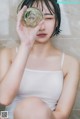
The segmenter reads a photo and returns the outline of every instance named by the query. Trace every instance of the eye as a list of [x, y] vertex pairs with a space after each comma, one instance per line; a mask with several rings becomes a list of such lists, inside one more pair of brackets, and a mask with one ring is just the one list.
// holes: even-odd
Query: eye
[[46, 18], [44, 19], [50, 20], [54, 19], [52, 18]]

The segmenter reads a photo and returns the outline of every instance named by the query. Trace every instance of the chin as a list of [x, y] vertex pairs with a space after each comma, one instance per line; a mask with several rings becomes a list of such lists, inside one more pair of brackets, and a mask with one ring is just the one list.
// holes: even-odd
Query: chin
[[50, 38], [42, 38], [40, 39], [39, 39], [34, 40], [38, 43], [44, 43], [48, 42]]
[[34, 40], [38, 43], [47, 43], [48, 42], [48, 38], [47, 40], [43, 39], [36, 39], [38, 40]]

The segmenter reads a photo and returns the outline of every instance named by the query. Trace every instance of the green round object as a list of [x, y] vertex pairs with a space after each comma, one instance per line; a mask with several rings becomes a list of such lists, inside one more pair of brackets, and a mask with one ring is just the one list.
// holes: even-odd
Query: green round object
[[24, 21], [26, 25], [26, 26], [31, 27], [36, 27], [43, 18], [43, 14], [40, 10], [36, 8], [31, 7], [29, 8], [24, 12], [23, 17]]

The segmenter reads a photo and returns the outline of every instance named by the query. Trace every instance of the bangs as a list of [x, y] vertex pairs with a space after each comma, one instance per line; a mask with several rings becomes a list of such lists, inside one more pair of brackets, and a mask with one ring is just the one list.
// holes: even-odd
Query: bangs
[[54, 12], [55, 14], [54, 7], [52, 9], [52, 5], [51, 7], [50, 3], [53, 4], [48, 0], [44, 0], [44, 2], [47, 7], [49, 11], [53, 16]]
[[54, 8], [52, 8], [50, 4], [51, 2], [48, 0], [23, 0], [18, 6], [17, 13], [22, 9], [25, 4], [27, 7], [28, 8], [33, 6], [33, 4], [36, 4], [37, 9], [38, 8], [40, 3], [41, 3], [42, 10], [43, 12], [43, 2], [44, 2], [47, 8], [51, 14], [54, 14], [55, 13]]

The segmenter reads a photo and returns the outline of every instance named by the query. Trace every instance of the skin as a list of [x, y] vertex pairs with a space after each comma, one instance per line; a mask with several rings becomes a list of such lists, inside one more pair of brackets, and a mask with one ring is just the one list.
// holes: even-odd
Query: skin
[[[53, 115], [51, 109], [46, 105], [47, 104], [43, 102], [43, 101], [36, 97], [31, 97], [27, 98], [20, 102], [16, 107], [14, 113], [14, 119], [24, 119], [22, 118], [26, 119], [30, 118], [28, 119], [35, 119], [33, 118], [38, 119], [53, 119]], [[25, 110], [20, 110], [23, 109]]]
[[[21, 41], [21, 43], [19, 47], [18, 53], [16, 54], [15, 48], [9, 49], [3, 48], [5, 49], [0, 50], [1, 58], [0, 64], [1, 68], [0, 87], [1, 94], [0, 103], [5, 105], [9, 105], [12, 102], [16, 95], [19, 88], [21, 79], [24, 72], [25, 67], [30, 67], [31, 69], [46, 70], [55, 70], [54, 67], [50, 67], [49, 64], [51, 64], [51, 66], [54, 66], [54, 58], [61, 58], [62, 52], [58, 49], [52, 46], [50, 37], [54, 29], [57, 24], [54, 17], [49, 15], [50, 16], [45, 16], [45, 20], [41, 21], [39, 25], [33, 29], [31, 28], [26, 28], [21, 21], [22, 16], [24, 11], [25, 11], [26, 7], [25, 7], [18, 13], [17, 20], [17, 25], [16, 29], [19, 37]], [[44, 113], [39, 113], [42, 116], [41, 119], [45, 118], [48, 119], [68, 119], [71, 111], [73, 107], [76, 95], [79, 82], [79, 64], [78, 60], [73, 57], [66, 54], [65, 55], [63, 66], [61, 70], [63, 71], [64, 79], [64, 84], [62, 93], [57, 105], [55, 111], [51, 111], [47, 105], [45, 104], [39, 99], [35, 97], [36, 98], [25, 99], [16, 107], [14, 115], [14, 119], [18, 119], [26, 118], [29, 116], [30, 119], [34, 119], [33, 118], [31, 115], [31, 112], [33, 115], [33, 109], [31, 105], [29, 104], [35, 104], [36, 99], [37, 101], [37, 102], [35, 106], [35, 110], [38, 112], [41, 112], [42, 109]], [[40, 33], [47, 33], [47, 36], [44, 38], [40, 38], [36, 35]], [[44, 3], [44, 8], [43, 12], [45, 15], [46, 11], [48, 14], [49, 12]], [[26, 115], [26, 109], [28, 113], [29, 111], [28, 109], [32, 110], [31, 111], [30, 115]], [[20, 110], [24, 107], [25, 111], [24, 109], [25, 114], [24, 115]], [[37, 116], [35, 111], [34, 113], [35, 115], [35, 119], [37, 119]], [[39, 3], [39, 9], [41, 9], [41, 5]], [[14, 77], [13, 79], [14, 75], [16, 75], [15, 80]], [[37, 107], [41, 106], [40, 107], [40, 108]], [[34, 6], [36, 5], [35, 3]], [[10, 95], [5, 95], [8, 94]], [[45, 64], [44, 62], [45, 60]], [[10, 91], [11, 89], [11, 93]]]

